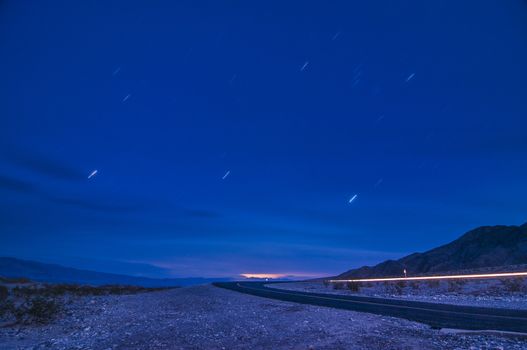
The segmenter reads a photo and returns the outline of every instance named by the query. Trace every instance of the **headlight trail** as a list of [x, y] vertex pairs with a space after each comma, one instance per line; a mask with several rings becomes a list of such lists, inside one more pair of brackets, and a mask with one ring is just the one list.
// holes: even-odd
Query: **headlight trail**
[[480, 274], [454, 275], [431, 276], [409, 277], [382, 278], [353, 279], [337, 279], [327, 280], [331, 283], [348, 282], [373, 282], [396, 281], [405, 281], [428, 280], [467, 279], [484, 278], [514, 277], [523, 277], [527, 276], [527, 272], [511, 272], [509, 273], [502, 273]]

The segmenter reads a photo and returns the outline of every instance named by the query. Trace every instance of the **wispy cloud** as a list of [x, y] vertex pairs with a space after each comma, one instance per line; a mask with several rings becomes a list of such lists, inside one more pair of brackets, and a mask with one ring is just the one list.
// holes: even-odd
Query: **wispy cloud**
[[15, 165], [29, 170], [35, 173], [58, 179], [74, 181], [77, 180], [81, 180], [85, 178], [85, 173], [78, 169], [69, 165], [56, 161], [49, 157], [42, 154], [20, 150], [14, 150], [4, 155], [5, 158], [11, 163]]
[[219, 213], [214, 211], [205, 210], [193, 209], [183, 209], [182, 211], [184, 212], [185, 216], [191, 217], [202, 218], [214, 218], [219, 216]]
[[119, 213], [136, 212], [153, 209], [169, 212], [171, 218], [196, 218], [200, 219], [215, 218], [221, 216], [218, 212], [207, 210], [174, 206], [167, 203], [151, 202], [153, 201], [137, 198], [117, 198], [87, 197], [83, 195], [61, 194], [46, 189], [39, 185], [29, 181], [17, 178], [4, 174], [0, 174], [0, 189], [31, 195], [65, 207], [77, 208], [94, 211]]
[[34, 185], [28, 182], [0, 174], [0, 188], [4, 188], [5, 189], [14, 191], [28, 193], [37, 191]]
[[57, 195], [45, 190], [39, 186], [31, 182], [0, 174], [0, 189], [8, 190], [20, 193], [31, 194], [55, 203], [63, 205], [75, 207], [92, 210], [109, 211], [131, 211], [140, 209], [140, 206], [136, 205], [122, 204], [108, 204], [101, 200]]

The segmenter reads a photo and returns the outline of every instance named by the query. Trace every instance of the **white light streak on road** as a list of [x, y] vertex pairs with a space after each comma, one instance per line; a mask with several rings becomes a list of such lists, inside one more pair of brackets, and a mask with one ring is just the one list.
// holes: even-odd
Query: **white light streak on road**
[[88, 177], [88, 179], [92, 178], [94, 176], [98, 173], [98, 170], [94, 170]]
[[307, 66], [308, 66], [309, 62], [310, 61], [306, 61], [300, 69], [300, 71], [304, 71]]
[[123, 98], [122, 102], [125, 102], [132, 96], [129, 94], [127, 95]]
[[408, 82], [414, 78], [415, 74], [416, 73], [413, 73], [411, 74], [407, 77], [406, 82]]
[[357, 194], [353, 195], [349, 200], [349, 203], [351, 203], [356, 199], [358, 195]]
[[397, 281], [404, 281], [427, 280], [436, 280], [459, 279], [491, 278], [508, 277], [514, 277], [527, 276], [527, 272], [510, 272], [506, 273], [479, 274], [455, 275], [448, 275], [432, 276], [410, 277], [384, 278], [353, 279], [329, 280], [330, 283], [349, 282], [374, 282]]
[[229, 175], [230, 174], [230, 170], [228, 170], [222, 178], [222, 180], [226, 179]]

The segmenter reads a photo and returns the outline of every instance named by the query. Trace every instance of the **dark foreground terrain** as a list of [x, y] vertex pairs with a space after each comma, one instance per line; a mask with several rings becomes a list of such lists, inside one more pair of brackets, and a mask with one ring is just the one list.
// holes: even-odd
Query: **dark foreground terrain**
[[501, 337], [493, 335], [469, 334], [451, 334], [432, 329], [426, 325], [400, 319], [350, 311], [285, 302], [247, 295], [210, 286], [200, 286], [128, 295], [72, 296], [65, 303], [58, 317], [46, 324], [14, 324], [0, 328], [0, 349], [333, 349], [523, 349], [527, 348], [527, 339], [519, 337]]

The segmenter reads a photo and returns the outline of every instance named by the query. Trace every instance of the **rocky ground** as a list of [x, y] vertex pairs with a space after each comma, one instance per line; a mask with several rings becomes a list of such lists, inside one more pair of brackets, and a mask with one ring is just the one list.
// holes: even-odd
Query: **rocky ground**
[[400, 319], [355, 312], [278, 301], [241, 294], [211, 286], [198, 286], [185, 288], [129, 295], [82, 296], [69, 297], [57, 318], [46, 325], [4, 325], [0, 330], [0, 349], [333, 349], [527, 349], [527, 339], [518, 337], [501, 337], [492, 335], [462, 334], [448, 334], [421, 324]]
[[349, 295], [357, 295], [379, 297], [462, 305], [485, 307], [521, 309], [527, 309], [527, 279], [514, 278], [510, 279], [469, 280], [412, 282], [399, 283], [395, 282], [356, 283], [352, 285], [346, 283], [332, 284], [320, 282], [296, 282], [275, 284], [269, 285], [274, 288], [307, 292]]

